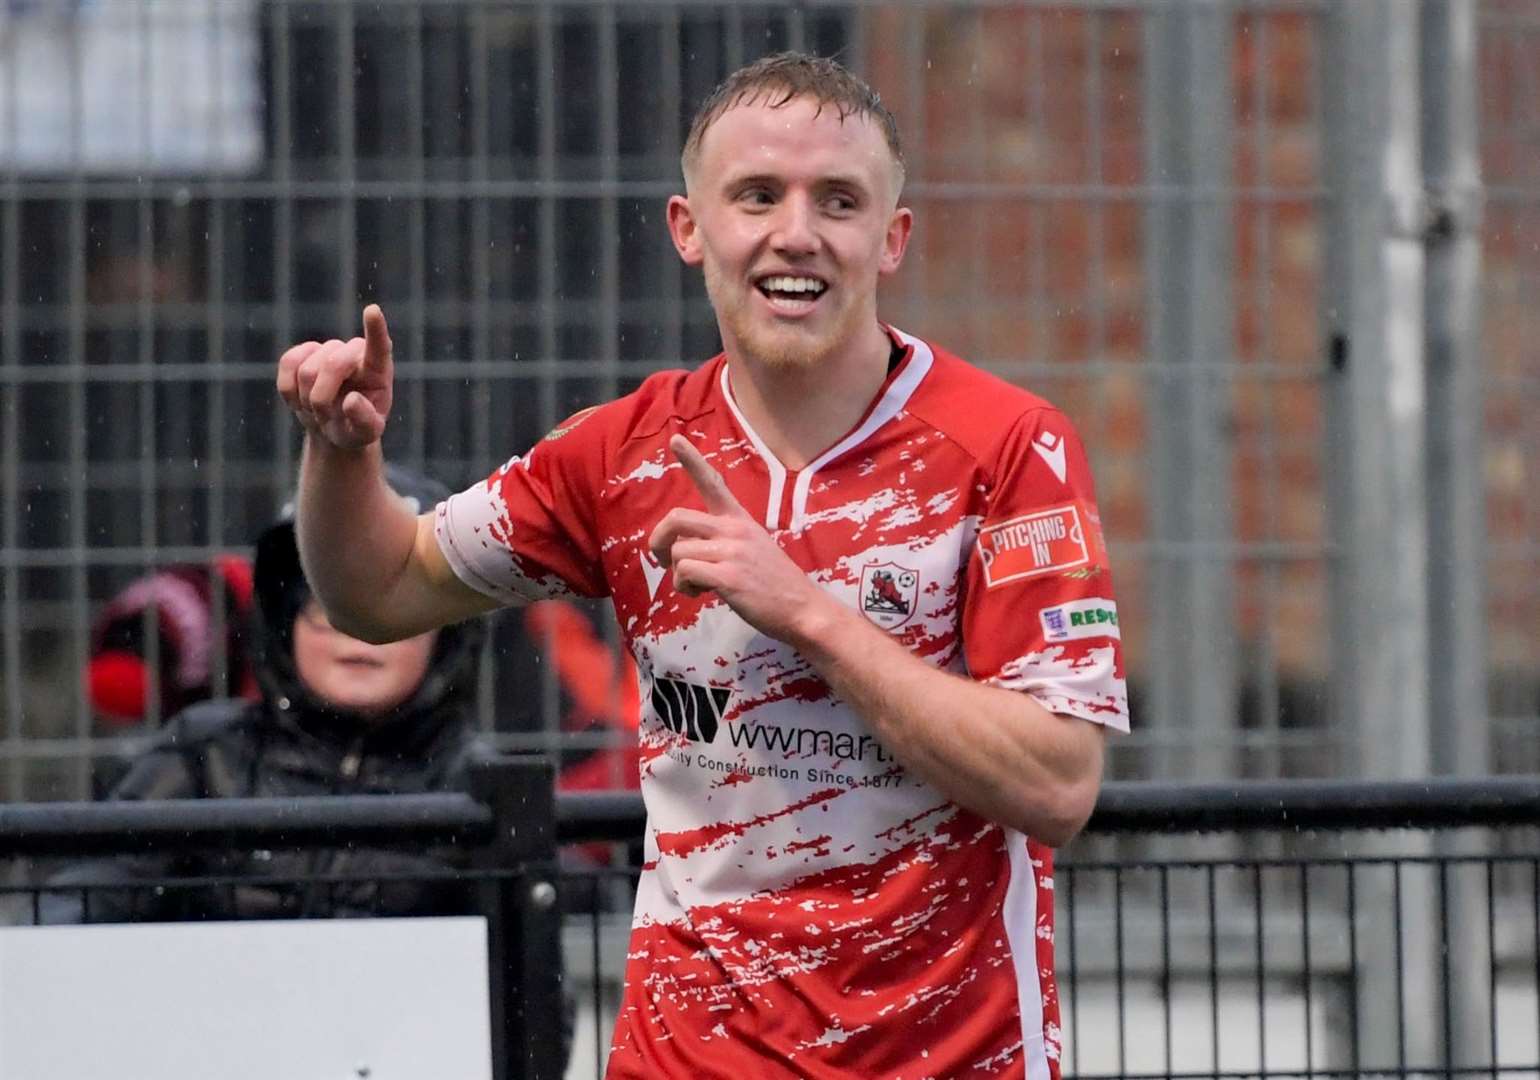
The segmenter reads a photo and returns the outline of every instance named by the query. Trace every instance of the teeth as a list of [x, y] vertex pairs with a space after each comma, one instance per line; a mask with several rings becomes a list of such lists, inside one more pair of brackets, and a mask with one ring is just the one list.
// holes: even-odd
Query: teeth
[[815, 279], [782, 275], [765, 279], [761, 284], [764, 289], [777, 292], [819, 294], [824, 290], [825, 286]]

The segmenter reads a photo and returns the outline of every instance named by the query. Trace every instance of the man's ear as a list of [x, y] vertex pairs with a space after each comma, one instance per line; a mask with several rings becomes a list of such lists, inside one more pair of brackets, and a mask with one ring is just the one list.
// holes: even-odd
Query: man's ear
[[899, 207], [894, 210], [885, 234], [882, 258], [879, 264], [879, 274], [884, 276], [896, 273], [901, 263], [911, 234], [913, 223], [913, 212], [905, 207]]
[[687, 196], [675, 195], [669, 198], [666, 215], [669, 232], [675, 247], [684, 263], [691, 266], [699, 265], [703, 259], [698, 228]]

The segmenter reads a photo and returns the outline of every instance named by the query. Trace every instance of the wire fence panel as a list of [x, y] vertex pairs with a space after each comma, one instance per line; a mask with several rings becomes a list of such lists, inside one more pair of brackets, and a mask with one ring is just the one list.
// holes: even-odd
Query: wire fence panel
[[[1066, 1076], [1532, 1075], [1540, 1061], [1535, 1035], [1534, 859], [1335, 858], [1318, 856], [1299, 859], [1085, 864], [1059, 870], [1061, 939], [1067, 942]], [[1491, 946], [1478, 957], [1484, 1003], [1473, 1029], [1456, 1035], [1455, 981], [1435, 956], [1420, 955], [1408, 946], [1408, 923], [1420, 918], [1417, 896], [1430, 894], [1441, 941], [1464, 930], [1449, 919], [1446, 900], [1467, 881], [1482, 895], [1473, 915]], [[1443, 977], [1430, 988], [1419, 984], [1425, 967]], [[1101, 900], [1082, 911], [1086, 888]], [[1498, 882], [1511, 875], [1518, 887], [1505, 890]]]
[[[580, 407], [632, 389], [651, 371], [700, 361], [719, 346], [700, 280], [677, 261], [662, 223], [665, 197], [679, 189], [678, 150], [692, 108], [727, 70], [774, 49], [839, 54], [875, 84], [900, 118], [918, 227], [906, 265], [882, 296], [883, 316], [1041, 393], [1067, 410], [1090, 447], [1117, 577], [1137, 723], [1112, 752], [1115, 775], [1208, 776], [1351, 775], [1359, 736], [1332, 714], [1333, 680], [1353, 679], [1328, 628], [1337, 516], [1353, 510], [1326, 497], [1335, 461], [1324, 397], [1334, 358], [1325, 325], [1330, 163], [1325, 57], [1331, 5], [1301, 0], [855, 3], [495, 3], [470, 0], [116, 0], [112, 3], [0, 6], [0, 797], [79, 798], [92, 787], [92, 757], [120, 752], [142, 733], [103, 724], [80, 689], [94, 611], [124, 582], [166, 563], [242, 551], [287, 498], [297, 460], [297, 431], [271, 391], [275, 357], [292, 341], [354, 333], [365, 301], [384, 303], [398, 351], [397, 408], [386, 451], [457, 486], [477, 479]], [[1487, 566], [1488, 671], [1501, 768], [1536, 767], [1533, 726], [1540, 709], [1540, 593], [1536, 593], [1540, 383], [1527, 330], [1537, 278], [1535, 132], [1523, 109], [1540, 69], [1540, 31], [1525, 3], [1479, 5], [1478, 100], [1483, 178], [1481, 321], [1486, 547], [1464, 553]], [[488, 648], [481, 723], [510, 747], [583, 750], [625, 738], [623, 731], [571, 731], [569, 696], [516, 617], [504, 617]], [[1436, 670], [1440, 612], [1427, 629]]]

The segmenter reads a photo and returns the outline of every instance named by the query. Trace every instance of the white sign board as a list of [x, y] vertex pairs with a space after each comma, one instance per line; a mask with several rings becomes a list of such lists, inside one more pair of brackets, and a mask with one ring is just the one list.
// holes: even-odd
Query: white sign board
[[0, 0], [0, 169], [43, 175], [66, 173], [141, 175], [247, 173], [259, 165], [263, 155], [259, 43], [255, 0]]
[[0, 928], [0, 1076], [8, 1080], [81, 1080], [92, 1076], [170, 1080], [491, 1080], [486, 922], [480, 918], [414, 918], [64, 927]]

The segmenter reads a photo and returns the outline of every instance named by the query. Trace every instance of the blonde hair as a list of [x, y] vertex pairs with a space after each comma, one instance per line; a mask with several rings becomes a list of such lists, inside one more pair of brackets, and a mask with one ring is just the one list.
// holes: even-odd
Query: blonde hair
[[770, 108], [779, 108], [798, 98], [812, 98], [821, 108], [833, 107], [842, 121], [851, 115], [868, 117], [880, 127], [897, 168], [901, 184], [905, 166], [897, 123], [874, 89], [835, 60], [796, 52], [781, 52], [761, 58], [729, 75], [701, 104], [693, 119], [681, 155], [681, 166], [687, 177], [697, 162], [705, 132], [726, 111], [739, 105], [760, 103]]

